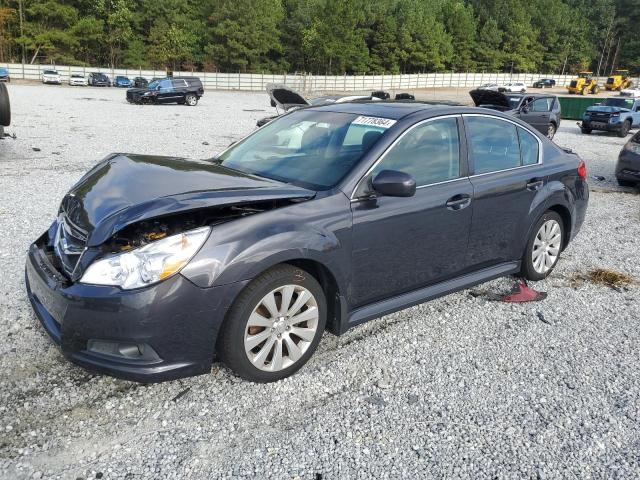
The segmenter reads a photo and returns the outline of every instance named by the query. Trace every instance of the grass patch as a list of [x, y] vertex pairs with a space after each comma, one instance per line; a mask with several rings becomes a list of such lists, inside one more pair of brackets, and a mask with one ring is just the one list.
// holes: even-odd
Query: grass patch
[[573, 286], [577, 286], [581, 283], [587, 281], [596, 284], [607, 286], [616, 290], [635, 282], [634, 278], [624, 273], [602, 268], [597, 268], [588, 271], [586, 274], [576, 274], [572, 277], [571, 282]]

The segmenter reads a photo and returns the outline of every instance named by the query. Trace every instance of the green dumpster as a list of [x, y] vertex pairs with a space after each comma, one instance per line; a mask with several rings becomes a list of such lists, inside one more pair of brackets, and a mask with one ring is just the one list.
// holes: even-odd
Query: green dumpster
[[581, 120], [585, 111], [586, 111], [587, 107], [592, 106], [605, 100], [604, 98], [577, 96], [560, 96], [559, 99], [561, 107], [561, 119], [568, 119]]

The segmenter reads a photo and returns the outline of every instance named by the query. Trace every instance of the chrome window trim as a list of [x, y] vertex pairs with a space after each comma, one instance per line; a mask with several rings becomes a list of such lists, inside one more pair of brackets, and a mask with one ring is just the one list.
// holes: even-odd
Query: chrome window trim
[[[498, 120], [513, 124], [517, 127], [521, 128], [531, 134], [538, 142], [538, 162], [530, 165], [521, 165], [517, 167], [510, 167], [510, 168], [477, 174], [470, 175], [469, 178], [473, 178], [483, 176], [520, 169], [543, 165], [543, 146], [542, 141], [534, 131], [515, 122], [509, 119], [487, 114], [475, 113], [470, 113], [466, 114], [462, 114], [462, 117], [484, 117]], [[470, 146], [470, 142], [468, 142], [468, 148], [467, 148], [469, 157], [472, 158], [472, 152]], [[465, 133], [467, 130], [466, 125], [465, 127]], [[475, 162], [473, 162], [473, 166], [475, 167]]]
[[[363, 181], [372, 171], [385, 157], [390, 150], [407, 134], [415, 128], [423, 124], [442, 119], [451, 118], [462, 119], [462, 114], [450, 114], [430, 118], [419, 121], [408, 128], [390, 144], [374, 163], [357, 182], [350, 196], [349, 197], [351, 201], [357, 200], [359, 197], [354, 196]], [[468, 176], [464, 176], [449, 180], [417, 186], [416, 189], [420, 189], [426, 187], [455, 181], [468, 178]], [[458, 133], [459, 146], [463, 140]], [[459, 154], [459, 163], [461, 159]]]

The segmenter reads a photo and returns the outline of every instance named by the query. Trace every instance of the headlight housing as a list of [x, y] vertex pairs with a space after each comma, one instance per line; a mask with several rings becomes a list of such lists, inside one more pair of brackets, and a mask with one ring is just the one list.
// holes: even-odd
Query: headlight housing
[[116, 286], [126, 290], [148, 286], [161, 281], [179, 272], [191, 260], [207, 239], [211, 229], [207, 226], [170, 236], [133, 250], [97, 260], [88, 267], [79, 283]]

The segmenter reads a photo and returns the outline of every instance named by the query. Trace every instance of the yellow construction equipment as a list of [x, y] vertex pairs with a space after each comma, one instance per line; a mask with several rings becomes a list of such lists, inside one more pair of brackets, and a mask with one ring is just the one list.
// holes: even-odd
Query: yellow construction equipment
[[633, 83], [630, 78], [628, 70], [618, 69], [607, 80], [605, 86], [606, 90], [611, 91], [617, 90], [618, 91], [632, 87]]
[[599, 93], [600, 89], [597, 83], [597, 79], [593, 78], [593, 72], [587, 71], [579, 72], [577, 79], [572, 80], [567, 88], [570, 94], [576, 94], [587, 95], [588, 93], [595, 94]]

